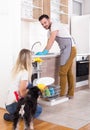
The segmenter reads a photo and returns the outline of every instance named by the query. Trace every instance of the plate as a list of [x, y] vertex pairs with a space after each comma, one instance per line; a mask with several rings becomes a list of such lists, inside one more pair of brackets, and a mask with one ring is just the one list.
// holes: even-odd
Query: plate
[[55, 78], [49, 77], [43, 77], [41, 78], [40, 78], [36, 80], [36, 84], [40, 84], [49, 85], [53, 84], [55, 80], [53, 79]]

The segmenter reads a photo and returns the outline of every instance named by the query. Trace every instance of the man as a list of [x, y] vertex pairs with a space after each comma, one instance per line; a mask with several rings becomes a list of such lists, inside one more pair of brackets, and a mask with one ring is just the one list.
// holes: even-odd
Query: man
[[[48, 54], [48, 53], [54, 42], [55, 41], [57, 42], [60, 48], [60, 73], [59, 71], [60, 79], [60, 88], [61, 86], [60, 96], [64, 96], [67, 95], [69, 99], [73, 98], [74, 94], [74, 78], [72, 72], [72, 67], [73, 59], [75, 58], [76, 54], [76, 50], [74, 42], [70, 34], [69, 33], [69, 32], [65, 26], [59, 22], [54, 23], [54, 22], [50, 20], [49, 16], [45, 14], [44, 14], [39, 17], [39, 20], [43, 27], [47, 30], [49, 30], [49, 36], [46, 47], [45, 48], [42, 52], [38, 52], [36, 55], [44, 55]], [[68, 80], [68, 90], [66, 95], [66, 86]]]

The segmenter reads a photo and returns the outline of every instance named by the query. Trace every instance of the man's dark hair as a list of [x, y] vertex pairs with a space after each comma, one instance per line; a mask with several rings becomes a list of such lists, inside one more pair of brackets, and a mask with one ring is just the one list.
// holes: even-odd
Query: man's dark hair
[[38, 19], [40, 21], [44, 18], [49, 19], [49, 16], [45, 14], [41, 15]]

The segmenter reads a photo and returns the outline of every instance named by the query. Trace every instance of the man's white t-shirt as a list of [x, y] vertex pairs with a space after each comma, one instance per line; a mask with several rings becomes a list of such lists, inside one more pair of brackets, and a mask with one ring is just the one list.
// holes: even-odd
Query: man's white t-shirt
[[51, 27], [49, 31], [48, 36], [49, 37], [51, 32], [58, 30], [58, 34], [57, 35], [58, 37], [67, 38], [71, 38], [72, 42], [72, 46], [75, 46], [75, 44], [71, 36], [67, 27], [65, 27], [65, 25], [59, 22], [54, 22], [52, 21]]

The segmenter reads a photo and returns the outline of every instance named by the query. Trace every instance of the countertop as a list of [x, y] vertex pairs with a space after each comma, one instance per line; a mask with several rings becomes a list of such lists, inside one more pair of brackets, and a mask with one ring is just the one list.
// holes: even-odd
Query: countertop
[[37, 58], [38, 57], [43, 58], [56, 57], [60, 55], [60, 53], [49, 53], [46, 55], [33, 55], [33, 58]]

